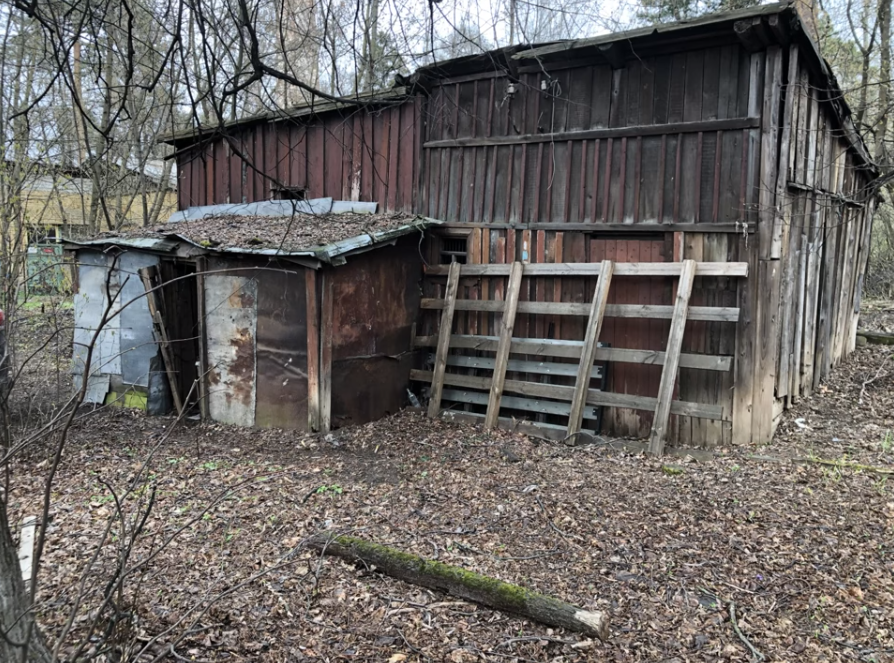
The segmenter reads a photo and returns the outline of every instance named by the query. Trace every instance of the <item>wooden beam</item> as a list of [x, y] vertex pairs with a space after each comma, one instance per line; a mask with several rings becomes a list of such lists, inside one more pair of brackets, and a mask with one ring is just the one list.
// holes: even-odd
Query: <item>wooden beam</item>
[[706, 132], [731, 131], [755, 128], [760, 127], [760, 116], [752, 117], [684, 122], [666, 124], [646, 125], [547, 133], [437, 140], [425, 142], [422, 148], [429, 149], [486, 146], [497, 146], [523, 144], [554, 143], [581, 140], [591, 140], [607, 138], [626, 138]]
[[320, 394], [320, 361], [321, 357], [320, 338], [320, 313], [318, 303], [318, 271], [311, 269], [305, 269], [306, 322], [307, 334], [307, 377], [308, 399], [308, 427], [310, 431], [320, 431], [321, 423]]
[[[512, 341], [510, 353], [577, 359], [581, 356], [583, 342], [548, 339], [516, 339]], [[595, 351], [595, 360], [655, 365], [664, 365], [666, 352], [660, 351], [597, 347]], [[719, 371], [728, 371], [732, 365], [732, 357], [715, 355], [681, 353], [680, 358], [680, 367]], [[498, 337], [475, 335], [451, 335], [450, 348], [497, 352], [499, 343]], [[414, 341], [415, 347], [435, 347], [438, 343], [438, 335], [433, 336], [417, 336]]]
[[[658, 404], [658, 398], [608, 392], [589, 388], [585, 404], [595, 406], [627, 408], [654, 412]], [[506, 379], [504, 383], [503, 391], [535, 398], [546, 398], [570, 402], [574, 395], [574, 387], [569, 386]], [[729, 421], [729, 414], [722, 406], [682, 401], [672, 401], [670, 413], [684, 416]], [[467, 389], [490, 390], [492, 382], [491, 378], [450, 373], [445, 373], [444, 384]], [[410, 374], [411, 380], [430, 383], [432, 372], [413, 369]], [[562, 430], [568, 429], [563, 425]]]
[[569, 437], [580, 432], [583, 419], [584, 404], [589, 387], [595, 354], [605, 312], [609, 290], [612, 278], [613, 264], [611, 260], [603, 260], [601, 266], [599, 280], [594, 295], [585, 335], [570, 413], [567, 432]]
[[[525, 266], [525, 276], [547, 276], [551, 277], [572, 276], [599, 276], [601, 263], [530, 263]], [[625, 276], [650, 276], [673, 277], [680, 276], [682, 269], [682, 262], [669, 262], [667, 263], [615, 263], [612, 277]], [[696, 270], [696, 276], [744, 277], [748, 275], [748, 264], [743, 262], [698, 262]], [[461, 277], [472, 276], [508, 276], [510, 272], [510, 264], [462, 264]], [[446, 265], [433, 265], [427, 269], [426, 274], [432, 276], [446, 276], [450, 267]]]
[[[674, 306], [627, 304], [606, 304], [605, 318], [632, 318], [669, 319], [673, 317]], [[528, 314], [581, 316], [588, 316], [592, 305], [583, 303], [519, 301], [517, 313]], [[735, 307], [689, 307], [687, 321], [737, 322], [740, 310]], [[502, 312], [506, 302], [498, 300], [457, 300], [455, 310], [462, 311]], [[430, 310], [443, 310], [445, 300], [435, 298], [422, 298], [420, 308]]]
[[501, 333], [495, 363], [493, 380], [490, 391], [485, 427], [489, 429], [495, 427], [499, 418], [499, 412], [508, 359], [512, 343], [512, 335], [517, 309], [524, 264], [520, 262], [513, 262], [511, 268], [506, 296], [506, 305], [501, 322]]
[[322, 287], [321, 300], [319, 388], [319, 407], [320, 413], [319, 422], [320, 432], [328, 432], [331, 427], [331, 398], [332, 376], [332, 343], [334, 332], [334, 293], [332, 271], [325, 268], [321, 271]]
[[176, 372], [173, 357], [170, 351], [170, 344], [163, 318], [158, 308], [156, 290], [152, 279], [157, 275], [156, 267], [144, 267], [139, 270], [139, 275], [146, 291], [146, 298], [161, 353], [173, 400], [178, 416], [182, 416], [184, 408], [180, 395], [176, 379]]
[[734, 234], [753, 233], [756, 229], [756, 225], [743, 219], [735, 222], [701, 223], [638, 223], [634, 224], [594, 222], [533, 222], [529, 223], [519, 222], [456, 222], [442, 223], [436, 227], [440, 230], [483, 228], [488, 229], [570, 231], [610, 235], [616, 232], [626, 234], [651, 234], [673, 232], [693, 232], [715, 234]]
[[436, 352], [434, 370], [428, 407], [428, 417], [437, 418], [440, 408], [441, 396], [443, 388], [443, 378], [445, 371], [450, 342], [460, 273], [460, 263], [452, 262], [449, 266], [449, 274], [439, 332], [439, 338]]
[[678, 370], [680, 363], [680, 358], [688, 305], [696, 272], [696, 262], [692, 260], [685, 260], [678, 286], [675, 305], [675, 313], [672, 321], [667, 345], [666, 358], [659, 385], [658, 402], [655, 413], [650, 438], [650, 453], [659, 457], [663, 452], [664, 446]]

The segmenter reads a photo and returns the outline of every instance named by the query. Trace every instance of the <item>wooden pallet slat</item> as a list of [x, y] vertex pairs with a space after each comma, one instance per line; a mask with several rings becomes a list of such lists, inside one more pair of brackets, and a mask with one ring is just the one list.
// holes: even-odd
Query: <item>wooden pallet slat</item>
[[[557, 262], [553, 263], [530, 263], [525, 265], [525, 277], [598, 276], [601, 268], [601, 263], [572, 262], [568, 263]], [[650, 276], [679, 277], [682, 270], [682, 263], [676, 262], [656, 263], [616, 262], [613, 271], [614, 276]], [[696, 275], [702, 277], [706, 276], [717, 277], [744, 277], [748, 275], [748, 262], [698, 262]], [[467, 264], [462, 266], [462, 276], [506, 276], [510, 274], [511, 264]], [[425, 273], [429, 276], [444, 276], [448, 274], [449, 265], [431, 265]]]
[[439, 415], [443, 386], [443, 380], [446, 369], [446, 364], [450, 343], [450, 333], [452, 329], [461, 265], [457, 262], [452, 262], [449, 267], [448, 283], [444, 301], [445, 303], [442, 314], [436, 353], [434, 370], [431, 385], [431, 391], [428, 412], [428, 417], [435, 418]]
[[684, 260], [677, 291], [675, 306], [675, 314], [672, 320], [668, 341], [665, 361], [660, 383], [657, 402], [650, 439], [649, 450], [654, 455], [662, 455], [671, 408], [671, 403], [679, 366], [688, 305], [696, 272], [697, 263], [693, 260]]
[[[623, 394], [590, 389], [587, 393], [586, 404], [603, 407], [617, 407], [654, 412], [658, 404], [658, 398], [627, 394]], [[574, 393], [574, 387], [570, 386], [506, 379], [502, 391], [529, 397], [562, 400], [570, 403]], [[730, 413], [719, 405], [697, 403], [686, 401], [672, 400], [670, 408], [670, 414], [726, 421], [730, 421]], [[490, 390], [492, 378], [486, 377], [447, 373], [444, 378], [445, 384], [466, 389]], [[411, 381], [431, 382], [432, 372], [414, 369], [410, 373]], [[562, 426], [562, 430], [567, 430], [567, 426]]]
[[[522, 339], [516, 338], [511, 341], [511, 353], [576, 359], [580, 358], [584, 342], [550, 339]], [[595, 351], [595, 361], [637, 363], [662, 366], [665, 362], [666, 352], [653, 350], [639, 350], [620, 348], [597, 347]], [[732, 365], [732, 356], [683, 353], [679, 357], [680, 367], [728, 372]], [[455, 335], [451, 335], [450, 348], [495, 352], [498, 348], [499, 342], [498, 337], [477, 335]], [[439, 341], [439, 336], [423, 336], [414, 338], [415, 347], [435, 347]]]
[[611, 260], [604, 260], [601, 265], [598, 283], [595, 291], [589, 318], [586, 330], [570, 413], [567, 432], [569, 437], [580, 432], [584, 414], [584, 405], [591, 378], [591, 374], [612, 278], [613, 264]]
[[[507, 364], [507, 372], [513, 372], [556, 376], [574, 377], [579, 373], [577, 364], [567, 363], [510, 359]], [[495, 359], [491, 357], [475, 357], [456, 355], [448, 355], [447, 366], [493, 371]], [[596, 380], [603, 378], [603, 367], [599, 364], [595, 364], [591, 371], [591, 378]]]
[[[448, 276], [444, 299], [422, 298], [422, 309], [442, 311], [438, 334], [414, 337], [414, 348], [436, 347], [433, 371], [411, 370], [411, 379], [430, 383], [432, 396], [428, 409], [429, 417], [439, 416], [443, 400], [468, 408], [486, 406], [486, 413], [444, 411], [466, 419], [483, 420], [486, 427], [525, 425], [527, 430], [547, 431], [551, 439], [566, 439], [582, 431], [584, 420], [600, 419], [602, 407], [653, 411], [655, 420], [647, 442], [651, 453], [662, 453], [670, 415], [729, 422], [732, 414], [723, 405], [673, 400], [679, 368], [727, 372], [733, 367], [733, 356], [681, 352], [686, 322], [738, 322], [741, 312], [738, 307], [688, 306], [696, 276], [719, 277], [748, 276], [748, 263], [705, 262], [689, 259], [677, 263], [595, 262], [438, 265], [428, 268], [428, 276]], [[598, 343], [604, 318], [670, 319], [670, 331], [664, 351], [606, 347]], [[657, 398], [590, 389], [591, 379], [604, 379], [605, 367], [594, 362], [616, 362], [663, 366]], [[643, 303], [631, 304], [607, 304], [608, 294], [615, 276], [680, 278], [673, 306]], [[545, 277], [563, 283], [565, 277], [594, 277], [598, 279], [591, 304], [558, 301], [566, 292], [556, 289], [554, 301], [519, 301], [523, 277]], [[526, 332], [537, 331], [538, 338], [513, 338], [516, 314], [554, 316], [557, 325], [562, 316], [588, 317], [583, 341], [563, 339], [556, 329], [554, 338], [543, 338], [547, 329], [531, 322]], [[482, 334], [452, 334], [454, 312], [501, 314], [499, 335], [485, 328]], [[506, 416], [506, 410], [569, 418], [565, 426], [545, 421], [521, 422]], [[576, 379], [573, 385], [506, 379], [508, 373]], [[469, 300], [458, 296], [458, 283], [462, 277], [483, 277]], [[508, 277], [508, 282], [494, 283], [487, 279]], [[524, 359], [509, 359], [510, 354], [529, 355]], [[498, 298], [488, 299], [489, 292]]]
[[[606, 304], [605, 317], [634, 318], [673, 319], [674, 306], [643, 304]], [[589, 316], [591, 305], [584, 303], [521, 301], [516, 312], [523, 314], [546, 315]], [[688, 309], [687, 319], [692, 321], [737, 322], [739, 317], [739, 309], [735, 307], [703, 306], [693, 306]], [[506, 302], [495, 300], [457, 300], [455, 310], [460, 311], [493, 312], [502, 312]], [[428, 310], [443, 310], [445, 300], [435, 298], [422, 298], [420, 308]]]
[[507, 366], [512, 343], [512, 336], [518, 304], [518, 300], [524, 267], [522, 262], [513, 262], [511, 268], [506, 296], [506, 305], [501, 322], [501, 330], [495, 363], [493, 380], [491, 386], [485, 425], [488, 429], [496, 427], [499, 417], [500, 404]]

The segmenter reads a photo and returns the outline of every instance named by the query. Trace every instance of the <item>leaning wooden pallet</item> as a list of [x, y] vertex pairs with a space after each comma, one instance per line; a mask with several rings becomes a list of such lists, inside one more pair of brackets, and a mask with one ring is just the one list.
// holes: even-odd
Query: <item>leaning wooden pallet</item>
[[[430, 384], [429, 417], [441, 416], [444, 401], [478, 407], [487, 405], [485, 413], [459, 412], [461, 418], [483, 418], [487, 427], [513, 425], [512, 411], [551, 416], [554, 422], [529, 422], [526, 426], [554, 439], [573, 439], [583, 431], [583, 421], [596, 419], [600, 407], [617, 407], [652, 411], [654, 415], [649, 450], [658, 455], [663, 453], [670, 414], [728, 421], [731, 414], [720, 405], [673, 400], [679, 367], [716, 371], [730, 371], [733, 357], [681, 352], [686, 320], [735, 322], [740, 311], [729, 307], [688, 307], [695, 276], [746, 276], [748, 266], [742, 263], [710, 263], [688, 260], [681, 263], [598, 263], [475, 265], [436, 266], [430, 270], [434, 276], [449, 275], [444, 300], [424, 299], [423, 308], [443, 311], [438, 335], [415, 337], [415, 347], [437, 347], [432, 370], [413, 370], [410, 378]], [[670, 319], [671, 324], [665, 351], [598, 347], [602, 324], [605, 317], [624, 317]], [[656, 397], [610, 392], [593, 388], [592, 378], [604, 375], [596, 361], [663, 365]], [[591, 304], [519, 301], [522, 278], [581, 276], [598, 276]], [[631, 276], [679, 277], [674, 306], [607, 304], [614, 276]], [[533, 315], [587, 316], [584, 340], [575, 340], [512, 337], [517, 312]], [[499, 336], [451, 334], [452, 317], [455, 310], [502, 313]], [[465, 276], [509, 277], [505, 300], [465, 300], [458, 297], [458, 281]], [[549, 376], [564, 380], [574, 377], [574, 386], [507, 378], [507, 374]], [[495, 357], [451, 355], [451, 350], [495, 353]], [[578, 364], [563, 363], [561, 359], [577, 359]], [[528, 356], [524, 359], [511, 359], [511, 354]], [[468, 368], [479, 374], [457, 373]]]

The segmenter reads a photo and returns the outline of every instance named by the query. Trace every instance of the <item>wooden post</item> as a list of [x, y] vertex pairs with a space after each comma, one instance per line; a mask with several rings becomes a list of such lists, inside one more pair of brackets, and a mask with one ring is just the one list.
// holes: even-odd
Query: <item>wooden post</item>
[[595, 291], [585, 336], [568, 423], [567, 434], [569, 438], [581, 430], [584, 409], [590, 382], [595, 353], [601, 329], [613, 272], [613, 262], [609, 260], [604, 260], [601, 265], [598, 283]]
[[680, 354], [691, 292], [693, 286], [697, 263], [692, 260], [684, 260], [677, 292], [674, 314], [672, 319], [663, 369], [659, 387], [658, 400], [651, 432], [649, 450], [653, 455], [662, 455], [680, 359]]
[[439, 332], [428, 411], [428, 416], [435, 419], [439, 413], [443, 390], [443, 382], [449, 349], [461, 267], [460, 263], [454, 261], [450, 265], [444, 303]]
[[331, 397], [333, 318], [334, 310], [332, 277], [331, 272], [322, 271], [322, 292], [320, 332], [319, 398], [319, 428], [321, 432], [328, 432], [331, 427]]
[[307, 354], [308, 421], [308, 430], [317, 432], [320, 428], [321, 417], [320, 406], [320, 361], [321, 357], [320, 338], [320, 320], [318, 303], [317, 280], [317, 271], [306, 267], [305, 272], [306, 304]]
[[501, 331], [488, 403], [488, 407], [485, 422], [485, 428], [492, 429], [498, 425], [500, 405], [510, 350], [515, 319], [518, 306], [518, 299], [524, 267], [522, 262], [514, 262], [511, 268], [505, 306], [501, 322]]
[[183, 404], [181, 400], [177, 383], [173, 358], [170, 353], [169, 341], [161, 312], [157, 309], [157, 301], [152, 278], [156, 271], [153, 266], [139, 269], [139, 274], [146, 291], [146, 297], [149, 311], [155, 325], [155, 330], [158, 342], [169, 383], [175, 408], [179, 416], [183, 414]]
[[207, 259], [200, 255], [196, 260], [197, 315], [198, 353], [198, 387], [200, 412], [202, 420], [207, 420], [209, 415], [207, 397], [207, 348], [206, 327], [205, 274], [207, 270]]

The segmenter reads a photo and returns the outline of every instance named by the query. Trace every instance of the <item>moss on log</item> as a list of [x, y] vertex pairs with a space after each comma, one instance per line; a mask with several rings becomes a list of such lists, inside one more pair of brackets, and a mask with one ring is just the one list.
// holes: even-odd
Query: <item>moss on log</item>
[[894, 334], [859, 330], [856, 336], [865, 338], [868, 343], [884, 345], [894, 345]]
[[311, 540], [310, 547], [353, 561], [361, 561], [388, 575], [418, 585], [447, 592], [456, 597], [478, 603], [491, 608], [519, 615], [547, 625], [564, 628], [606, 640], [609, 634], [609, 616], [603, 612], [586, 610], [564, 602], [491, 577], [482, 575], [457, 567], [430, 560], [386, 546], [349, 536], [321, 537]]

